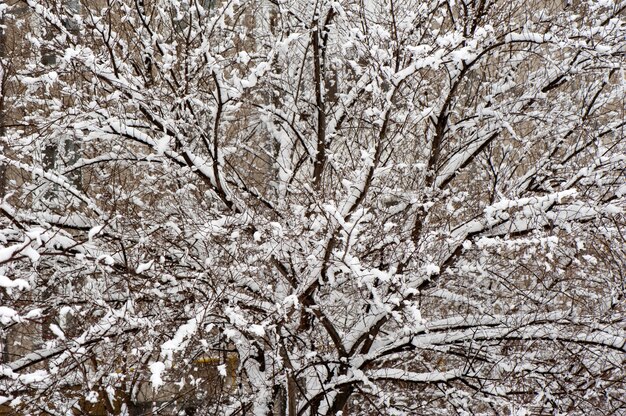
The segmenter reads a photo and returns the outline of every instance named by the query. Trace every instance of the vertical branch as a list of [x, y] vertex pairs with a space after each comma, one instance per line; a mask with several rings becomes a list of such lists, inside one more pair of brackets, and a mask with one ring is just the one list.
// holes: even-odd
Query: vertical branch
[[[5, 134], [5, 108], [6, 86], [6, 78], [5, 57], [6, 51], [5, 42], [6, 42], [4, 29], [5, 19], [3, 13], [0, 17], [0, 144]], [[0, 197], [5, 196], [6, 184], [6, 165], [0, 165]]]
[[[330, 81], [326, 79], [325, 63], [328, 38], [328, 27], [331, 23], [336, 13], [334, 7], [331, 7], [326, 15], [323, 25], [320, 28], [319, 17], [314, 21], [312, 32], [312, 42], [314, 62], [314, 73], [315, 93], [317, 112], [317, 139], [316, 154], [314, 164], [313, 181], [315, 189], [319, 189], [326, 160], [326, 153], [328, 144], [327, 137], [326, 103], [327, 95], [327, 85], [331, 86]], [[336, 88], [336, 84], [331, 87], [333, 96]]]
[[217, 104], [213, 134], [213, 149], [212, 153], [213, 163], [213, 173], [217, 190], [220, 195], [224, 195], [226, 199], [228, 198], [221, 182], [219, 168], [220, 163], [218, 154], [219, 150], [219, 141], [218, 143], [219, 130], [224, 103], [221, 90], [221, 86], [215, 73], [213, 70], [212, 76], [216, 86]]
[[314, 62], [314, 73], [315, 93], [317, 112], [317, 141], [316, 154], [314, 163], [313, 182], [315, 188], [319, 188], [321, 183], [322, 176], [326, 159], [326, 122], [323, 77], [323, 64], [320, 37], [320, 28], [316, 23], [315, 28], [312, 32], [312, 39]]

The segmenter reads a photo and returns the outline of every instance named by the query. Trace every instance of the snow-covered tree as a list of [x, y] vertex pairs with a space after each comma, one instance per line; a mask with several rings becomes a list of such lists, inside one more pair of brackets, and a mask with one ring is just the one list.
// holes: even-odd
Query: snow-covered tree
[[625, 1], [419, 0], [71, 0], [2, 0], [0, 6], [3, 29], [1, 56], [3, 193], [0, 208], [0, 335], [3, 342], [0, 372], [0, 404], [17, 414], [187, 414], [262, 415], [611, 414], [626, 407], [626, 137], [626, 5]]

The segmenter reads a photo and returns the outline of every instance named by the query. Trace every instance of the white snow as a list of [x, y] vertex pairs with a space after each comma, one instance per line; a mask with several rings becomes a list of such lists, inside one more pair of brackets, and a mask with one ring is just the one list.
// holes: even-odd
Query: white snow
[[152, 266], [154, 262], [154, 260], [151, 260], [150, 262], [144, 263], [139, 264], [137, 268], [136, 269], [136, 273], [139, 274], [140, 274], [150, 269]]
[[0, 275], [0, 287], [9, 288], [16, 288], [20, 290], [23, 290], [30, 289], [30, 285], [26, 280], [18, 278], [19, 279], [13, 279], [13, 280], [3, 275]]
[[65, 340], [66, 338], [64, 333], [59, 326], [55, 324], [51, 324], [50, 327], [51, 332], [58, 338], [62, 340]]
[[35, 372], [20, 375], [19, 380], [24, 384], [30, 384], [39, 382], [44, 381], [47, 377], [48, 379], [49, 374], [47, 371], [43, 370], [36, 370]]
[[440, 268], [436, 264], [430, 263], [425, 266], [425, 271], [428, 276], [430, 276], [438, 274], [440, 272]]
[[162, 374], [165, 370], [165, 364], [161, 362], [153, 362], [149, 364], [150, 373], [151, 371], [150, 381], [154, 390], [156, 390], [164, 384], [164, 382], [162, 378]]
[[14, 246], [4, 247], [0, 247], [0, 263], [3, 263], [11, 259], [14, 255], [16, 251], [20, 250], [25, 246], [21, 245], [12, 245]]
[[265, 330], [263, 326], [262, 325], [252, 324], [248, 327], [249, 332], [250, 332], [255, 335], [261, 337], [265, 335]]
[[166, 358], [166, 364], [171, 365], [174, 353], [183, 349], [186, 344], [186, 340], [195, 334], [197, 330], [197, 320], [193, 318], [186, 323], [180, 326], [172, 339], [162, 344], [161, 349], [161, 355]]
[[423, 373], [418, 373], [402, 370], [400, 369], [389, 368], [385, 369], [371, 370], [366, 373], [369, 379], [390, 379], [402, 381], [421, 382], [434, 382], [447, 381], [461, 376], [463, 373], [458, 370], [453, 370], [445, 372], [435, 371]]
[[94, 237], [101, 232], [104, 227], [104, 225], [99, 225], [91, 228], [88, 233], [88, 238], [90, 242], [93, 238]]
[[0, 323], [7, 325], [19, 318], [18, 312], [13, 309], [5, 306], [0, 306]]

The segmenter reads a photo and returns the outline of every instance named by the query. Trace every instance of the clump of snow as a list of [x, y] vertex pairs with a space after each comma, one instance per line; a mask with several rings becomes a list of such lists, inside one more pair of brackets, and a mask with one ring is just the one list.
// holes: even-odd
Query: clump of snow
[[58, 338], [62, 340], [65, 340], [66, 338], [64, 333], [61, 329], [60, 327], [55, 324], [51, 324], [50, 327], [51, 332]]
[[43, 370], [37, 370], [31, 373], [25, 374], [19, 376], [19, 380], [24, 384], [30, 384], [40, 382], [45, 380], [48, 376], [49, 375], [47, 371]]
[[146, 263], [141, 263], [136, 269], [136, 273], [139, 274], [140, 274], [150, 269], [154, 261], [152, 260]]
[[440, 272], [440, 268], [436, 265], [432, 263], [430, 263], [425, 266], [425, 268], [426, 274], [430, 276], [437, 274]]
[[265, 331], [263, 325], [251, 324], [248, 329], [252, 334], [259, 336], [263, 336], [265, 335]]
[[162, 374], [165, 369], [165, 364], [161, 362], [154, 362], [149, 364], [149, 368], [151, 373], [150, 381], [154, 390], [156, 390], [165, 383], [162, 378]]
[[97, 403], [99, 399], [98, 394], [96, 391], [91, 390], [85, 397], [85, 400], [91, 403]]
[[20, 249], [24, 247], [20, 245], [12, 245], [14, 246], [4, 247], [0, 247], [0, 263], [3, 263], [11, 259], [15, 252]]
[[181, 325], [175, 334], [173, 338], [161, 345], [161, 355], [166, 358], [168, 365], [172, 363], [174, 352], [181, 350], [186, 344], [185, 339], [190, 337], [197, 332], [197, 323], [196, 319], [191, 319], [185, 324]]
[[100, 226], [96, 226], [90, 229], [88, 233], [88, 239], [90, 242], [93, 238], [95, 236], [101, 232], [101, 230], [105, 227], [102, 225], [98, 225]]
[[19, 317], [18, 313], [13, 309], [5, 306], [0, 306], [0, 321], [3, 325], [7, 325], [15, 320]]
[[23, 290], [30, 289], [30, 285], [29, 284], [26, 280], [22, 279], [15, 279], [13, 280], [5, 276], [1, 275], [0, 276], [0, 287], [3, 287], [7, 289], [13, 288], [17, 288], [19, 290]]

